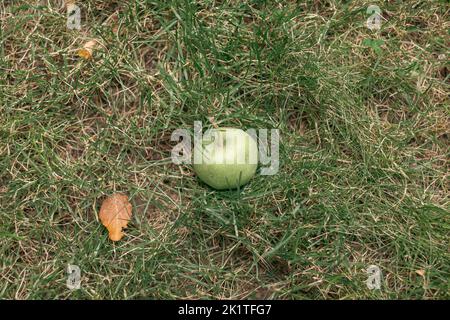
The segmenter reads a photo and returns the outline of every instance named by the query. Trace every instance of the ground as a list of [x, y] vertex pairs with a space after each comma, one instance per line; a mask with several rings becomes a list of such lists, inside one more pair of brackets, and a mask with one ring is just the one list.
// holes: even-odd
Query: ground
[[[448, 191], [449, 113], [448, 39], [449, 9], [447, 1], [274, 1], [190, 0], [78, 1], [82, 20], [81, 30], [66, 28], [66, 12], [60, 1], [4, 1], [0, 5], [0, 298], [17, 299], [265, 298], [270, 299], [450, 299], [449, 206]], [[211, 127], [210, 116], [219, 126], [280, 129], [280, 172], [271, 176], [258, 175], [240, 191], [217, 192], [197, 180], [190, 166], [171, 163], [172, 131], [182, 128], [192, 130], [195, 120]], [[101, 202], [116, 191], [128, 195], [133, 206], [133, 216], [122, 241], [112, 242], [98, 218]], [[70, 291], [66, 286], [68, 264], [80, 266], [82, 288]], [[380, 290], [370, 290], [366, 284], [368, 266], [377, 265], [382, 273]], [[381, 30], [369, 29], [365, 23], [372, 15], [365, 10], [373, 3], [381, 9]], [[97, 39], [91, 60], [76, 54], [85, 42]]]

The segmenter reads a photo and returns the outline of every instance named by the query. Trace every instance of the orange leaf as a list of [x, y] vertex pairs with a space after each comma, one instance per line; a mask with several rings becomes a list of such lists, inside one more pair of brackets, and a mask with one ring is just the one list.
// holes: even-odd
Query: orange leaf
[[131, 217], [132, 213], [132, 205], [128, 200], [128, 196], [118, 193], [116, 193], [109, 197], [104, 200], [100, 210], [99, 217], [103, 225], [108, 229], [109, 233], [109, 238], [113, 241], [119, 241], [123, 236], [122, 228], [126, 228], [127, 224]]
[[92, 58], [92, 54], [89, 50], [83, 49], [79, 49], [77, 53], [79, 57], [84, 58], [82, 59], [88, 60]]
[[78, 56], [87, 60], [91, 59], [93, 54], [94, 48], [96, 47], [97, 43], [97, 41], [95, 40], [90, 40], [83, 45], [83, 48], [78, 50]]

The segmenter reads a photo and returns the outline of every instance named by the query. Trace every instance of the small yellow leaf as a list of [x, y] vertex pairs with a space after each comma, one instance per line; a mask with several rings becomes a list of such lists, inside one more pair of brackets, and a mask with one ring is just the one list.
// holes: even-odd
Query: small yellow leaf
[[79, 49], [77, 53], [79, 57], [84, 58], [86, 60], [88, 60], [92, 58], [92, 53], [89, 51], [85, 49]]
[[97, 44], [97, 40], [94, 39], [89, 41], [84, 44], [82, 49], [79, 49], [77, 53], [79, 57], [86, 59], [84, 60], [88, 60], [91, 59], [93, 55], [93, 51]]
[[128, 201], [128, 197], [124, 194], [116, 193], [109, 197], [104, 200], [100, 210], [99, 217], [103, 225], [108, 229], [109, 233], [109, 238], [113, 241], [119, 241], [123, 236], [122, 228], [126, 228], [132, 214], [132, 204]]

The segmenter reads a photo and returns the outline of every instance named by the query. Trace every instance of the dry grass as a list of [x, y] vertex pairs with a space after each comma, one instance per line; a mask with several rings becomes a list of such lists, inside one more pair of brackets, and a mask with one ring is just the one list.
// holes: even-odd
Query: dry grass
[[[414, 1], [403, 4], [387, 2], [379, 5], [384, 15], [379, 33], [365, 28], [367, 1], [308, 1], [304, 3], [266, 1], [88, 1], [80, 1], [84, 20], [82, 31], [66, 29], [66, 14], [58, 1], [2, 1], [0, 9], [0, 297], [20, 299], [60, 298], [89, 299], [174, 298], [212, 298], [347, 299], [370, 298], [433, 299], [449, 297], [448, 133], [450, 125], [448, 103], [448, 6], [441, 1]], [[207, 123], [211, 115], [219, 125], [249, 128], [280, 128], [282, 140], [280, 172], [274, 176], [258, 176], [241, 192], [215, 192], [198, 181], [189, 166], [174, 166], [170, 160], [172, 130], [192, 127], [195, 120]], [[127, 192], [134, 206], [134, 215], [123, 241], [113, 245], [96, 217], [102, 200], [112, 192]], [[65, 287], [67, 263], [82, 267], [82, 290], [70, 291]], [[382, 290], [369, 291], [366, 286], [366, 268], [373, 263], [383, 270]], [[76, 52], [92, 38], [99, 42], [91, 60], [80, 59]]]

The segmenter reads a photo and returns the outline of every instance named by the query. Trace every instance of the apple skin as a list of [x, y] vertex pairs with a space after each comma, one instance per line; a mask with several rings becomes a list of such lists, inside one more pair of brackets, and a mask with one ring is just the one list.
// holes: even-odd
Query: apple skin
[[[255, 175], [258, 164], [258, 149], [256, 141], [247, 133], [240, 129], [234, 128], [218, 128], [210, 130], [210, 134], [206, 133], [203, 138], [202, 143], [195, 147], [194, 152], [200, 152], [202, 163], [196, 163], [194, 155], [194, 162], [193, 167], [195, 172], [200, 179], [214, 189], [221, 190], [235, 189], [244, 185]], [[245, 158], [242, 157], [245, 153]]]

